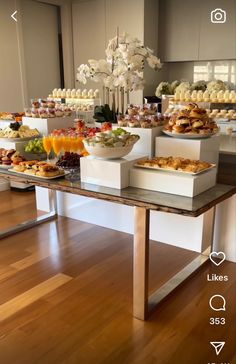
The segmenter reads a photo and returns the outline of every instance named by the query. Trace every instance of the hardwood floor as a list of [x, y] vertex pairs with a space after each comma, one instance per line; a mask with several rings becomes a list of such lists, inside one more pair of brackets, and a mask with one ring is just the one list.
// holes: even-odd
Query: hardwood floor
[[[132, 318], [132, 236], [122, 233], [70, 219], [60, 217], [57, 221], [44, 224], [0, 241], [0, 364], [111, 364], [191, 364], [224, 363], [236, 364], [235, 342], [236, 334], [236, 263], [226, 262], [217, 267], [207, 263], [200, 271], [160, 304], [146, 323]], [[195, 253], [164, 244], [150, 242], [150, 291], [154, 290], [186, 264], [195, 257]], [[21, 218], [35, 214], [33, 206], [33, 194], [11, 193], [11, 198], [5, 193], [1, 197], [1, 228], [8, 224], [12, 214]], [[215, 312], [211, 310], [208, 303], [213, 294], [222, 294], [226, 300], [226, 312]], [[225, 282], [207, 282], [207, 274], [228, 275], [229, 280]], [[226, 317], [226, 325], [213, 327], [209, 323], [209, 317]], [[218, 357], [209, 341], [226, 341], [225, 346]]]
[[9, 228], [14, 225], [29, 219], [35, 218], [38, 214], [37, 215], [35, 200], [35, 196], [34, 192], [19, 192], [7, 190], [7, 191], [0, 192], [0, 229], [5, 229]]

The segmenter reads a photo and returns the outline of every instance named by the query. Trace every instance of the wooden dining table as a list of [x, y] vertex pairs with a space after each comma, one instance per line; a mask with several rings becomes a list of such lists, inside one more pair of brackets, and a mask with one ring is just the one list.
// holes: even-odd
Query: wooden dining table
[[[32, 228], [46, 221], [57, 218], [56, 195], [56, 191], [65, 192], [73, 194], [130, 206], [134, 208], [133, 260], [133, 316], [138, 319], [142, 320], [146, 320], [156, 305], [200, 268], [203, 264], [209, 260], [209, 255], [212, 250], [215, 216], [215, 209], [218, 204], [233, 196], [236, 192], [236, 186], [217, 184], [210, 189], [192, 198], [131, 187], [120, 189], [116, 189], [89, 184], [78, 181], [72, 182], [64, 178], [48, 179], [41, 178], [31, 175], [21, 174], [0, 168], [0, 176], [10, 180], [42, 187], [48, 189], [50, 194], [50, 211], [32, 220], [26, 221], [0, 232], [0, 239], [25, 229]], [[196, 258], [187, 265], [166, 282], [155, 292], [150, 295], [148, 289], [149, 265], [149, 240], [150, 218], [150, 211], [156, 211], [193, 217], [197, 217], [203, 214], [203, 233], [201, 247], [201, 251]], [[156, 229], [162, 229], [162, 226], [157, 226]]]

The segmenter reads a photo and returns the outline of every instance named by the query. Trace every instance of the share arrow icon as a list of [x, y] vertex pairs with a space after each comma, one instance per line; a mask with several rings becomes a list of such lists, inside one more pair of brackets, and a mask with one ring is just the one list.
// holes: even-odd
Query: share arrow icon
[[219, 355], [225, 344], [225, 342], [210, 342], [210, 343], [214, 348], [217, 356], [218, 355]]

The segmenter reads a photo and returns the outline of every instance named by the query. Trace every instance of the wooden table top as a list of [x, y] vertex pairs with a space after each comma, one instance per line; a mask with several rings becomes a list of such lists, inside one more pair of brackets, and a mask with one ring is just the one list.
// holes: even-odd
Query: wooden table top
[[194, 197], [193, 198], [158, 192], [132, 187], [128, 187], [120, 190], [81, 182], [70, 182], [63, 177], [49, 180], [29, 175], [20, 174], [0, 168], [0, 176], [14, 181], [32, 184], [36, 186], [43, 187], [50, 189], [103, 200], [133, 206], [143, 207], [147, 209], [196, 217], [200, 215], [219, 203], [232, 196], [236, 193], [236, 186], [217, 184], [212, 188]]

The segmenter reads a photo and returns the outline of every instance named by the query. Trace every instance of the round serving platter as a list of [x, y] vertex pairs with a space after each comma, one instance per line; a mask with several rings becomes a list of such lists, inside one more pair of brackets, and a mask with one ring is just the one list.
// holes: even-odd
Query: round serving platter
[[212, 137], [212, 136], [217, 134], [218, 133], [201, 134], [188, 134], [174, 133], [167, 130], [162, 130], [162, 132], [169, 136], [176, 138], [185, 139], [200, 139]]
[[25, 141], [37, 138], [36, 136], [31, 137], [33, 136], [29, 137], [25, 137], [23, 138], [17, 137], [19, 138], [14, 138], [0, 137], [0, 141], [10, 142], [14, 142]]

